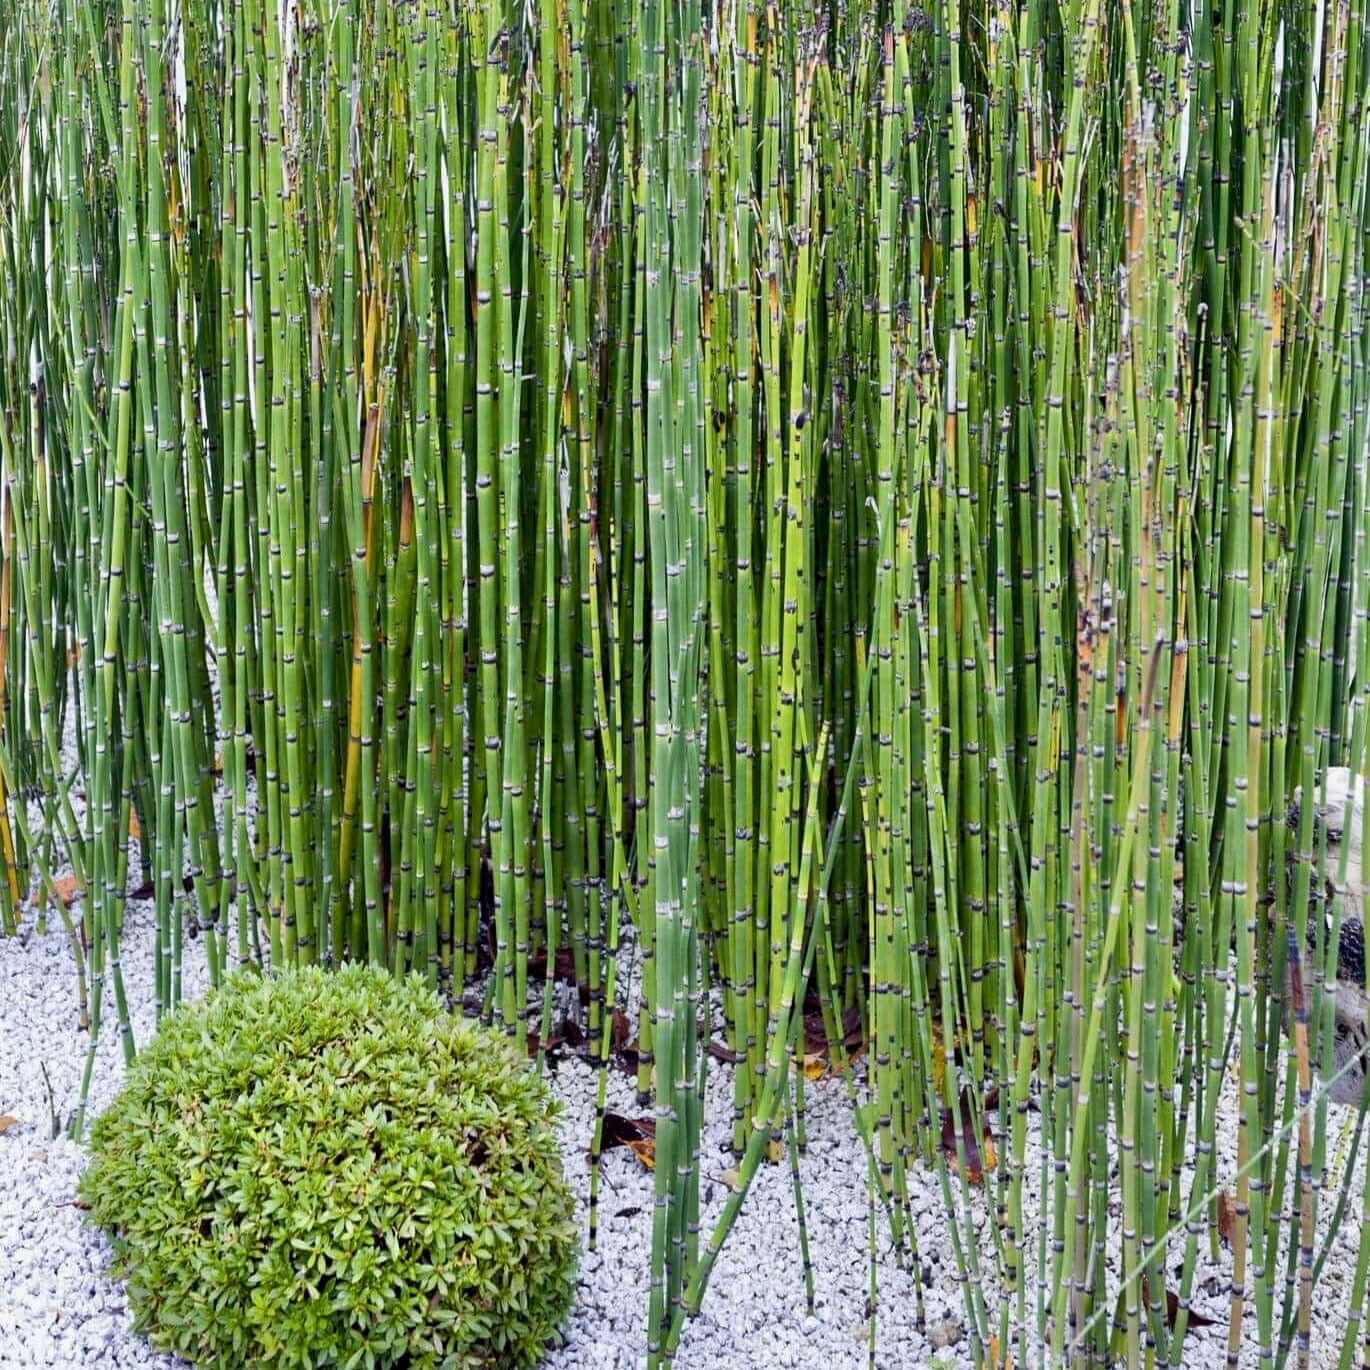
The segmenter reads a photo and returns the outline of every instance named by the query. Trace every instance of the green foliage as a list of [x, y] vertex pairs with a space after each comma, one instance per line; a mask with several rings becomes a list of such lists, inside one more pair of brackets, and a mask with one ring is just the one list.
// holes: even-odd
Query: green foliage
[[570, 1305], [577, 1259], [572, 1201], [560, 1171], [552, 1099], [500, 1036], [449, 1014], [416, 977], [402, 982], [382, 971], [351, 965], [332, 975], [313, 967], [274, 978], [236, 977], [205, 1001], [170, 1014], [129, 1073], [125, 1089], [91, 1132], [92, 1161], [81, 1183], [94, 1220], [110, 1232], [140, 1330], [203, 1367], [514, 1367], [536, 1363]]

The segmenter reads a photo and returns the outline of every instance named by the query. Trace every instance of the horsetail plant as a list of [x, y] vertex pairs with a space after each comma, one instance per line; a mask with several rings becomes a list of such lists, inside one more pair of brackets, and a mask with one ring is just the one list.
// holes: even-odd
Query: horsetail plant
[[[1370, 639], [1366, 3], [1216, 5], [990, 0], [815, 5], [808, 0], [451, 0], [435, 3], [17, 0], [0, 15], [0, 925], [16, 932], [69, 865], [90, 1052], [73, 1129], [84, 1129], [95, 1052], [135, 1049], [120, 956], [130, 889], [151, 881], [157, 1010], [177, 1005], [187, 956], [205, 956], [212, 984], [240, 965], [376, 963], [427, 982], [546, 1058], [558, 974], [580, 986], [597, 1084], [596, 1169], [611, 1057], [635, 1031], [637, 1091], [657, 1121], [647, 1359], [668, 1364], [757, 1168], [802, 1150], [803, 1056], [841, 1075], [869, 1161], [876, 1226], [919, 1268], [910, 1184], [930, 1167], [943, 1194], [976, 1364], [1182, 1364], [1202, 1264], [1228, 1261], [1228, 1358], [1308, 1365], [1329, 1217], [1358, 1202], [1327, 1086], [1338, 1067], [1338, 923], [1370, 914], [1320, 899], [1336, 859], [1313, 816], [1334, 769], [1366, 777]], [[709, 1056], [730, 1060], [735, 1193], [701, 1242], [700, 1142]], [[1350, 1370], [1370, 1294], [1370, 1239], [1362, 1235], [1340, 1352]], [[973, 1180], [986, 1127], [999, 1136], [999, 1163]], [[1232, 1195], [1231, 1252], [1219, 1251], [1219, 1190]], [[1214, 1145], [1226, 1117], [1238, 1128], [1236, 1163]]]

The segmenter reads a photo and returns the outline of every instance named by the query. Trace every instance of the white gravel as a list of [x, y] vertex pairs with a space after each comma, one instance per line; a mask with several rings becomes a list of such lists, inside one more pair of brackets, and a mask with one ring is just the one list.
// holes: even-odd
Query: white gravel
[[[0, 1370], [182, 1366], [132, 1334], [123, 1290], [106, 1277], [107, 1243], [73, 1204], [84, 1152], [63, 1137], [53, 1138], [47, 1081], [63, 1125], [77, 1103], [86, 1037], [78, 1031], [74, 974], [65, 932], [55, 915], [45, 935], [36, 933], [31, 916], [20, 937], [0, 941], [0, 1113], [19, 1119], [0, 1139]], [[816, 1291], [813, 1315], [806, 1310], [789, 1164], [763, 1166], [713, 1276], [701, 1315], [686, 1326], [677, 1363], [684, 1370], [864, 1367], [867, 1363], [868, 1211], [865, 1158], [841, 1082], [825, 1081], [808, 1088], [808, 1146], [800, 1164]], [[653, 1178], [625, 1148], [606, 1152], [601, 1189], [599, 1251], [584, 1252], [578, 1297], [562, 1347], [549, 1357], [546, 1370], [642, 1365]], [[919, 1327], [912, 1275], [894, 1262], [882, 1222], [878, 1269], [878, 1367], [939, 1367], [962, 1370], [970, 1365], [962, 1301], [936, 1177], [919, 1167], [911, 1200], [921, 1253], [925, 1323]], [[1362, 1166], [1348, 1219], [1341, 1225], [1316, 1295], [1313, 1366], [1332, 1364], [1344, 1324], [1356, 1250]], [[565, 1104], [564, 1153], [584, 1218], [589, 1183], [585, 1152], [593, 1117], [595, 1074], [578, 1060], [563, 1057], [551, 1082]], [[711, 1061], [702, 1167], [706, 1234], [726, 1197], [730, 1070]], [[122, 959], [137, 1041], [146, 1042], [152, 1030], [152, 909], [145, 901], [129, 905]], [[1217, 1321], [1190, 1334], [1184, 1366], [1219, 1365], [1226, 1324], [1227, 1269], [1201, 1266], [1194, 1307]], [[116, 1036], [104, 1037], [90, 1093], [93, 1112], [111, 1100], [122, 1075]], [[1235, 1170], [1235, 1115], [1225, 1107], [1217, 1141], [1220, 1179]], [[638, 1117], [630, 1079], [611, 1071], [609, 1108]], [[185, 993], [200, 994], [204, 983], [201, 948], [186, 944]], [[1040, 1156], [1034, 1141], [1028, 1155], [1028, 1188], [1035, 1188]], [[1249, 1321], [1245, 1364], [1255, 1364], [1254, 1327]], [[1334, 1108], [1333, 1141], [1350, 1115]], [[1333, 1203], [1327, 1192], [1321, 1205], [1324, 1225]], [[994, 1269], [986, 1236], [981, 1251]], [[988, 1208], [979, 1195], [982, 1230]]]

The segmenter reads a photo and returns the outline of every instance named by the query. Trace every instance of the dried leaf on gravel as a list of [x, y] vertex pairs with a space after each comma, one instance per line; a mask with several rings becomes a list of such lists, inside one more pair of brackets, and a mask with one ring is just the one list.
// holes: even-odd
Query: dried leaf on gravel
[[982, 1119], [981, 1136], [977, 1138], [975, 1130], [969, 1090], [963, 1090], [960, 1098], [959, 1123], [955, 1120], [951, 1109], [944, 1109], [942, 1117], [942, 1148], [953, 1171], [958, 1165], [957, 1149], [958, 1133], [964, 1148], [968, 1181], [973, 1185], [982, 1184], [984, 1172], [995, 1169], [997, 1156], [990, 1127], [987, 1121]]
[[606, 1112], [604, 1118], [601, 1150], [606, 1151], [619, 1146], [627, 1146], [648, 1170], [654, 1170], [655, 1120], [647, 1117], [630, 1119], [613, 1112]]
[[612, 1015], [610, 1031], [610, 1043], [612, 1059], [623, 1072], [631, 1075], [636, 1072], [639, 1062], [639, 1045], [636, 1037], [632, 1035], [630, 1018], [621, 1010], [615, 1007]]
[[[555, 981], [567, 984], [576, 984], [576, 979], [574, 955], [571, 949], [566, 947], [558, 947], [552, 968]], [[546, 952], [529, 955], [527, 971], [530, 977], [540, 979], [545, 977], [547, 966]]]
[[[584, 1043], [584, 1034], [574, 1019], [567, 1017], [553, 1027], [545, 1046], [546, 1052], [552, 1052], [561, 1047], [580, 1048]], [[527, 1050], [530, 1057], [536, 1057], [541, 1047], [539, 1030], [533, 1029], [526, 1034]]]
[[1217, 1200], [1217, 1227], [1219, 1236], [1224, 1245], [1231, 1247], [1235, 1231], [1236, 1217], [1235, 1204], [1230, 1194], [1226, 1191], [1220, 1191]]
[[[1166, 1296], [1168, 1325], [1173, 1328], [1177, 1320], [1180, 1302], [1178, 1294], [1173, 1290], [1167, 1289]], [[1216, 1320], [1205, 1316], [1197, 1312], [1191, 1305], [1188, 1315], [1188, 1324], [1189, 1328], [1212, 1326]]]
[[[1167, 1285], [1165, 1292], [1167, 1326], [1174, 1329], [1179, 1314], [1180, 1300], [1178, 1293]], [[1214, 1320], [1198, 1313], [1191, 1305], [1188, 1315], [1188, 1327], [1213, 1326]], [[1150, 1294], [1148, 1281], [1145, 1274], [1142, 1279], [1142, 1296], [1144, 1304], [1150, 1306]]]
[[[806, 1012], [804, 1019], [804, 1048], [802, 1067], [805, 1077], [810, 1080], [820, 1079], [833, 1068], [832, 1056], [822, 1012]], [[845, 1054], [849, 1060], [859, 1057], [864, 1049], [863, 1021], [859, 1007], [853, 1006], [844, 1011], [841, 1027]]]
[[984, 1364], [985, 1370], [1013, 1370], [1013, 1363], [1012, 1358], [1005, 1349], [1002, 1353], [997, 1335], [991, 1335]]
[[[823, 1014], [819, 1012], [805, 1013], [804, 1022], [805, 1052], [810, 1053], [824, 1052], [829, 1046]], [[850, 1054], [860, 1048], [864, 1039], [862, 1017], [859, 1006], [851, 1006], [844, 1011], [841, 1027], [844, 1045]]]

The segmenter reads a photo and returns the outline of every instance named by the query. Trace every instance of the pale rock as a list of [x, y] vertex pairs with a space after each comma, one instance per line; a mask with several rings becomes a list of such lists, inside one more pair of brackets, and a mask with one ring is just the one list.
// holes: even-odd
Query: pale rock
[[960, 1342], [964, 1334], [963, 1329], [959, 1321], [950, 1318], [938, 1322], [930, 1327], [928, 1331], [928, 1339], [930, 1344], [934, 1349], [939, 1350], [955, 1345]]

